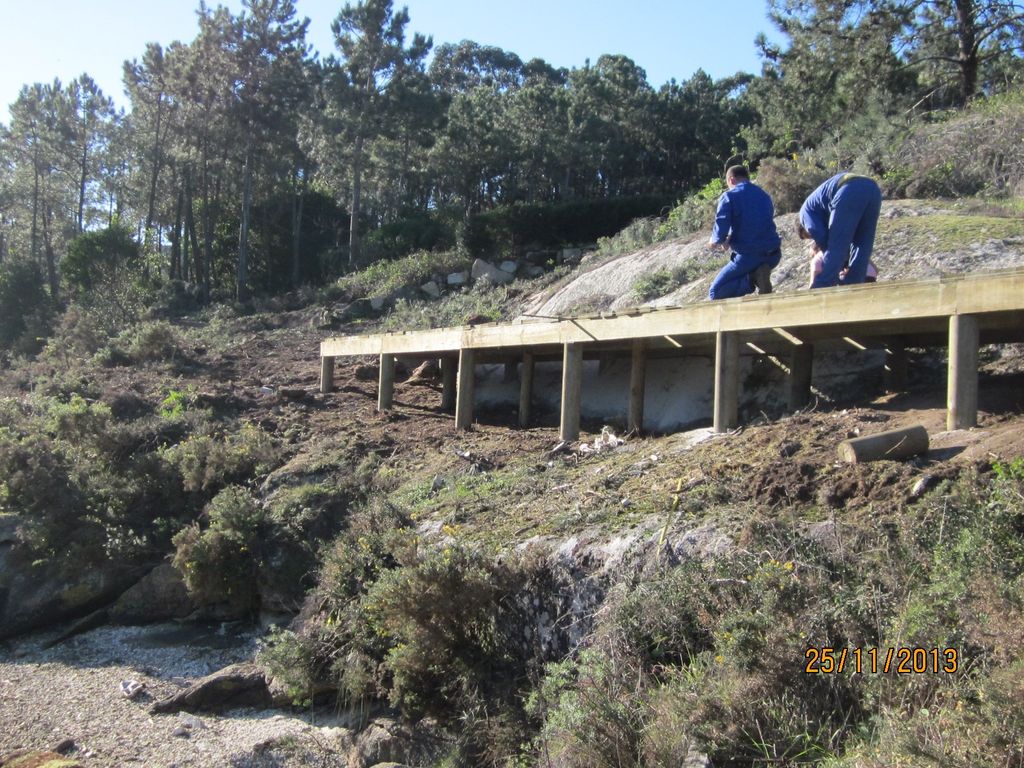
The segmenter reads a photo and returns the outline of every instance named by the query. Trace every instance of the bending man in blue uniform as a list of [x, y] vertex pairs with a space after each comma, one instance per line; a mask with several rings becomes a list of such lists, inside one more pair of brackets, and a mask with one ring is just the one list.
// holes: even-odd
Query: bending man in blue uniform
[[865, 282], [879, 217], [882, 195], [877, 183], [869, 177], [848, 173], [840, 173], [821, 184], [804, 202], [799, 213], [798, 232], [801, 239], [813, 240], [812, 250], [823, 254], [822, 271], [814, 277], [810, 287], [816, 288]]
[[756, 288], [762, 294], [771, 292], [770, 272], [781, 260], [780, 239], [774, 223], [774, 205], [769, 195], [750, 181], [748, 170], [743, 166], [731, 166], [726, 173], [727, 191], [720, 197], [710, 244], [724, 248], [730, 248], [733, 252], [730, 260], [715, 278], [709, 289], [709, 299], [723, 299], [751, 294]]

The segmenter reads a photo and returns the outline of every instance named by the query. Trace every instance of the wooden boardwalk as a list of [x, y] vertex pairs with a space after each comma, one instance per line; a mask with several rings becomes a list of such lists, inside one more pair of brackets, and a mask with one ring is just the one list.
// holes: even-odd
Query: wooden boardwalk
[[697, 303], [681, 307], [648, 308], [545, 321], [532, 320], [420, 331], [327, 338], [321, 344], [321, 391], [332, 388], [335, 357], [377, 355], [380, 362], [378, 409], [387, 410], [393, 402], [395, 359], [415, 361], [440, 358], [443, 375], [442, 406], [454, 407], [456, 428], [469, 428], [473, 419], [474, 365], [481, 363], [521, 363], [519, 422], [528, 425], [534, 365], [537, 360], [562, 359], [561, 440], [578, 439], [583, 357], [627, 355], [632, 359], [627, 425], [632, 429], [642, 425], [646, 360], [653, 356], [714, 355], [714, 430], [727, 431], [738, 426], [739, 364], [741, 352], [771, 356], [789, 372], [789, 406], [799, 409], [810, 400], [815, 342], [841, 340], [859, 349], [885, 346], [891, 389], [901, 389], [905, 380], [906, 348], [948, 347], [947, 428], [968, 428], [977, 424], [978, 349], [981, 344], [1024, 340], [1024, 268], [959, 276], [949, 276], [919, 281], [889, 282]]

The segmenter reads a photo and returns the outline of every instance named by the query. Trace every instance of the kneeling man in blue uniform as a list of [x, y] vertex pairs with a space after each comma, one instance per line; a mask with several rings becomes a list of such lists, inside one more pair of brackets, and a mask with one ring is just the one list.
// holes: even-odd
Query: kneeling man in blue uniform
[[798, 233], [801, 239], [812, 239], [812, 252], [823, 254], [821, 271], [814, 277], [810, 287], [815, 288], [861, 283], [865, 282], [872, 252], [881, 205], [882, 195], [878, 184], [871, 178], [851, 173], [840, 173], [827, 180], [806, 198], [799, 212]]
[[755, 289], [762, 294], [771, 292], [770, 272], [781, 260], [780, 239], [774, 223], [774, 207], [770, 196], [762, 189], [751, 182], [747, 168], [737, 165], [729, 168], [726, 173], [727, 190], [719, 199], [714, 226], [710, 240], [711, 245], [731, 249], [733, 253], [729, 263], [721, 270], [709, 288], [709, 299], [723, 299], [751, 294]]

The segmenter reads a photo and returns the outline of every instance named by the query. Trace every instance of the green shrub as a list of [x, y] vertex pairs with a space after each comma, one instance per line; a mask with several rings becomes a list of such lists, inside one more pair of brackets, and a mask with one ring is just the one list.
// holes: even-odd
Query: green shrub
[[450, 272], [468, 269], [472, 261], [463, 254], [456, 251], [433, 253], [420, 251], [395, 260], [382, 260], [374, 262], [364, 269], [341, 278], [338, 282], [338, 289], [350, 299], [373, 296], [385, 296], [394, 295], [405, 290], [415, 290], [422, 284], [428, 281], [435, 275], [444, 276]]
[[902, 169], [903, 188], [893, 190], [914, 197], [932, 196], [955, 197], [971, 195], [982, 192], [999, 196], [1020, 195], [1024, 192], [1024, 92], [1017, 92], [977, 100], [964, 110], [949, 113], [943, 121], [919, 124], [905, 138], [890, 160], [892, 166]]
[[641, 218], [633, 221], [619, 231], [610, 236], [598, 238], [597, 258], [601, 259], [634, 253], [654, 243], [659, 241], [660, 220], [655, 218]]
[[257, 576], [264, 562], [264, 547], [268, 521], [266, 512], [245, 489], [233, 486], [224, 489], [213, 498], [205, 509], [209, 524], [203, 529], [197, 522], [182, 529], [173, 537], [174, 553], [173, 564], [181, 573], [190, 595], [198, 602], [204, 604], [226, 603], [237, 609], [251, 611], [258, 606]]
[[659, 240], [688, 235], [702, 230], [709, 229], [713, 223], [718, 199], [727, 190], [724, 181], [717, 176], [699, 190], [687, 197], [669, 212], [667, 219], [658, 230], [657, 235]]
[[689, 271], [685, 268], [681, 267], [673, 270], [664, 269], [643, 275], [634, 284], [632, 290], [633, 296], [640, 301], [648, 301], [665, 295], [673, 291], [688, 281]]
[[256, 662], [263, 666], [276, 684], [282, 687], [291, 700], [293, 706], [308, 706], [312, 704], [317, 681], [314, 675], [314, 646], [309, 640], [291, 631], [272, 626], [269, 635], [260, 642], [260, 647], [256, 657]]
[[807, 196], [824, 181], [838, 171], [834, 166], [830, 166], [813, 153], [802, 155], [795, 155], [789, 158], [767, 158], [761, 161], [754, 181], [772, 197], [777, 215], [798, 211]]
[[251, 424], [244, 424], [240, 430], [221, 438], [209, 435], [195, 435], [178, 444], [166, 449], [163, 453], [165, 461], [179, 472], [185, 490], [211, 492], [218, 490], [228, 484], [251, 480], [256, 475], [267, 474], [277, 463], [281, 457], [280, 447], [274, 438], [259, 427]]
[[163, 321], [154, 321], [139, 324], [128, 329], [119, 336], [118, 341], [132, 361], [139, 362], [171, 360], [182, 354], [182, 340], [173, 326]]
[[461, 546], [450, 546], [420, 555], [414, 562], [384, 572], [365, 595], [365, 612], [374, 631], [390, 641], [383, 667], [390, 676], [388, 695], [392, 704], [409, 716], [429, 715], [446, 719], [479, 703], [501, 698], [500, 692], [514, 680], [515, 656], [504, 623], [509, 617], [503, 607], [511, 586], [507, 573], [490, 559]]
[[472, 256], [490, 259], [498, 257], [518, 257], [525, 249], [592, 243], [616, 233], [637, 219], [659, 215], [667, 201], [657, 196], [638, 197], [575, 201], [553, 204], [519, 204], [501, 207], [472, 216], [465, 222], [460, 233], [460, 244]]
[[50, 299], [43, 285], [43, 277], [38, 265], [25, 261], [13, 260], [0, 264], [0, 353], [7, 351], [19, 354], [33, 354], [42, 347], [43, 341], [49, 333], [52, 311]]
[[458, 326], [465, 325], [470, 318], [475, 318], [474, 322], [487, 321], [499, 321], [503, 315], [503, 305], [511, 294], [506, 287], [475, 287], [469, 291], [448, 294], [437, 301], [412, 301], [400, 299], [381, 323], [382, 331], [398, 331]]

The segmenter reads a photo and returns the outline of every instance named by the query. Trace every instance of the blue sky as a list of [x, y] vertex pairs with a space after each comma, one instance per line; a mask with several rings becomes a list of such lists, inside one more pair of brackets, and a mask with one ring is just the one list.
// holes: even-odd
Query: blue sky
[[[624, 53], [646, 70], [649, 82], [656, 87], [673, 78], [684, 81], [700, 67], [717, 79], [741, 70], [759, 73], [760, 63], [753, 40], [759, 32], [773, 32], [766, 15], [766, 0], [632, 0], [405, 0], [396, 0], [395, 7], [408, 6], [411, 19], [409, 29], [433, 36], [435, 44], [467, 39], [515, 52], [525, 60], [538, 56], [557, 66], [578, 67], [604, 53]], [[65, 83], [85, 71], [120, 105], [125, 105], [121, 84], [121, 62], [141, 56], [146, 42], [155, 41], [165, 45], [176, 39], [190, 41], [196, 33], [195, 11], [199, 0], [20, 0], [5, 3], [0, 31], [0, 120], [8, 121], [7, 105], [14, 101], [22, 84], [60, 79]], [[344, 4], [338, 0], [295, 0], [299, 15], [310, 17], [309, 42], [322, 53], [333, 51], [330, 23]], [[240, 0], [221, 2], [236, 11], [241, 8]]]

